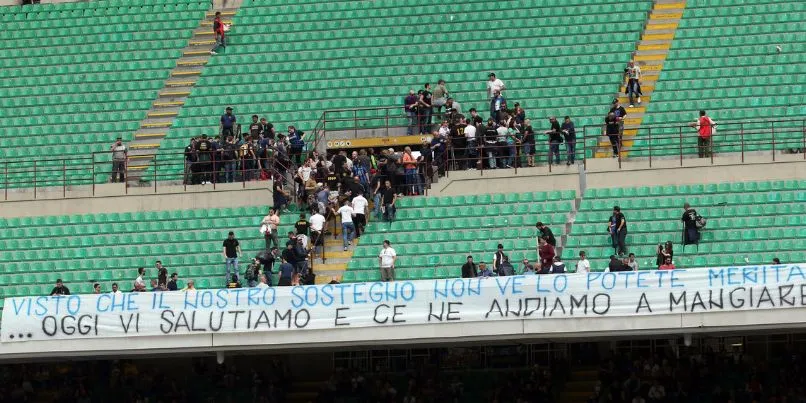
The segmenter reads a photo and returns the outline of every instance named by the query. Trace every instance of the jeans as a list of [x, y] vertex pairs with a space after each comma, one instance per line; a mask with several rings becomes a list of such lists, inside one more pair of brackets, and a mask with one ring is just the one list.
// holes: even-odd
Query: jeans
[[495, 169], [496, 167], [496, 153], [493, 149], [489, 149], [485, 151], [488, 159], [488, 164], [490, 169]]
[[374, 195], [373, 200], [373, 209], [377, 220], [380, 220], [382, 217], [382, 196], [381, 192], [379, 192]]
[[627, 230], [622, 228], [622, 230], [611, 233], [611, 238], [613, 247], [616, 251], [617, 254], [627, 254], [626, 242]]
[[225, 161], [224, 164], [225, 171], [224, 182], [228, 183], [232, 183], [234, 181], [235, 165], [235, 161]]
[[355, 228], [353, 222], [348, 222], [346, 223], [342, 223], [342, 229], [343, 245], [345, 249], [351, 244], [353, 237], [355, 233]]
[[230, 282], [231, 277], [231, 273], [232, 273], [237, 282], [238, 276], [238, 258], [231, 258], [227, 257], [225, 261], [226, 269], [226, 273], [225, 284]]
[[704, 138], [699, 136], [697, 137], [698, 147], [698, 158], [705, 158], [710, 157], [712, 152], [711, 147], [711, 138]]
[[513, 164], [515, 160], [517, 153], [517, 148], [515, 144], [511, 144], [509, 145], [508, 146], [508, 155], [506, 159], [505, 160], [505, 166], [511, 167], [515, 166]]
[[627, 91], [629, 99], [629, 103], [631, 106], [635, 104], [634, 103], [635, 98], [640, 98], [640, 92], [638, 91], [639, 85], [638, 80], [634, 79], [629, 79], [627, 86]]
[[115, 159], [112, 163], [112, 168], [111, 181], [116, 183], [116, 177], [119, 176], [119, 182], [124, 182], [125, 172], [126, 160], [121, 160]]
[[223, 34], [216, 33], [215, 36], [215, 40], [216, 42], [214, 46], [214, 47], [210, 50], [214, 52], [217, 51], [219, 47], [227, 48], [226, 47], [226, 42], [225, 35]]
[[273, 243], [274, 247], [279, 247], [279, 245], [278, 234], [277, 229], [272, 229], [272, 230], [268, 232], [265, 236], [265, 240], [266, 250], [270, 250]]
[[384, 217], [382, 217], [390, 222], [394, 221], [395, 215], [395, 206], [391, 204], [386, 204], [385, 207]]
[[421, 194], [421, 187], [418, 183], [417, 169], [411, 169], [407, 168], [405, 171], [405, 177], [407, 188], [409, 194], [417, 194], [417, 195]]
[[418, 124], [418, 120], [417, 113], [416, 111], [407, 110], [406, 112], [409, 124], [407, 128], [407, 135], [411, 135], [415, 134], [414, 131]]
[[566, 142], [567, 158], [567, 162], [569, 165], [574, 163], [575, 161], [575, 152], [576, 152], [575, 148], [576, 142], [575, 138], [573, 139], [567, 139]]
[[417, 112], [419, 112], [420, 134], [431, 134], [431, 122], [432, 108], [422, 108]]
[[554, 165], [558, 165], [560, 162], [560, 158], [559, 154], [560, 150], [560, 143], [558, 142], [550, 142], [550, 148], [549, 163], [551, 163], [552, 155], [554, 158]]

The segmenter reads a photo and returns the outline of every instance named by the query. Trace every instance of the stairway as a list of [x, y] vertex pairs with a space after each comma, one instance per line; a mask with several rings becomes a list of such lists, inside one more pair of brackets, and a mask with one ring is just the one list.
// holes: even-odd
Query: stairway
[[[651, 96], [672, 43], [677, 28], [686, 5], [685, 0], [656, 0], [632, 60], [640, 66], [642, 74], [640, 82], [643, 95], [641, 105], [637, 104], [633, 107], [629, 107], [629, 99], [625, 93], [625, 82], [620, 88], [619, 92], [616, 96], [627, 111], [627, 115], [624, 121], [624, 128], [622, 142], [622, 158], [626, 157], [633, 143], [646, 111], [646, 107], [651, 100]], [[595, 158], [609, 158], [613, 154], [609, 139], [605, 136], [601, 136], [598, 143]]]
[[573, 370], [569, 378], [565, 383], [563, 389], [557, 401], [560, 403], [575, 403], [584, 402], [588, 400], [594, 392], [596, 384], [598, 383], [598, 373], [596, 368], [582, 368]]
[[[142, 173], [149, 167], [162, 141], [198, 79], [203, 68], [211, 57], [210, 51], [215, 43], [212, 27], [215, 11], [209, 11], [196, 29], [191, 38], [165, 84], [134, 136], [134, 140], [129, 145], [129, 175], [128, 180], [130, 184], [140, 182]], [[227, 20], [232, 18], [237, 9], [226, 9], [221, 11], [225, 24], [231, 24]]]
[[355, 248], [358, 244], [360, 240], [353, 240], [353, 246], [346, 251], [343, 250], [343, 244], [340, 225], [337, 225], [336, 236], [332, 234], [327, 235], [325, 239], [325, 262], [322, 263], [321, 255], [316, 255], [313, 265], [313, 271], [316, 275], [316, 284], [326, 284], [333, 280], [340, 281], [349, 261], [352, 257]]

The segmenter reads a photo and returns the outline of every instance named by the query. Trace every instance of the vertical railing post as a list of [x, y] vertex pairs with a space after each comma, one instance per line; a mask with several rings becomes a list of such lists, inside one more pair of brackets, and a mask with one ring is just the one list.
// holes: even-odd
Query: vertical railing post
[[[713, 127], [711, 127], [711, 135], [709, 139], [708, 151], [712, 166], [714, 163], [714, 148], [716, 137], [714, 134]], [[726, 143], [730, 143], [729, 139]], [[729, 137], [725, 136], [727, 140], [727, 138]]]
[[649, 140], [648, 141], [649, 146], [648, 146], [649, 166], [651, 169], [652, 165], [652, 139], [651, 126], [647, 128]]
[[772, 161], [775, 161], [776, 142], [775, 135], [774, 120], [769, 123], [771, 124], [772, 142]]
[[242, 184], [242, 188], [245, 188], [245, 176], [244, 159], [242, 155], [241, 158], [240, 164], [241, 168]]
[[745, 145], [744, 134], [743, 123], [740, 123], [740, 144], [741, 158], [741, 162], [744, 163], [745, 161]]
[[64, 159], [62, 159], [62, 170], [63, 176], [62, 180], [63, 184], [63, 198], [66, 198], [66, 160]]
[[215, 158], [215, 154], [214, 156], [213, 151], [209, 151], [210, 154], [210, 158], [212, 162], [212, 172], [210, 173], [211, 179], [213, 186], [213, 190], [217, 189], [216, 188], [217, 180], [218, 169], [217, 168], [217, 161]]
[[682, 126], [678, 126], [679, 136], [680, 165], [681, 166], [683, 166], [683, 141]]
[[95, 158], [95, 154], [94, 152], [90, 155], [92, 155], [92, 193], [93, 197], [95, 195], [96, 183]]
[[[4, 189], [5, 196], [5, 200], [8, 200], [8, 188], [9, 184], [8, 171], [8, 166], [9, 162], [7, 160], [5, 163], [4, 171], [5, 185]], [[94, 181], [93, 183], [93, 190], [94, 188]]]
[[806, 120], [803, 120], [802, 123], [801, 134], [802, 132], [802, 147], [801, 152], [803, 155], [804, 160], [806, 160]]
[[584, 126], [583, 128], [582, 137], [582, 144], [583, 142], [582, 148], [583, 154], [582, 158], [583, 164], [583, 168], [586, 169], [587, 159], [587, 130], [588, 126]]
[[34, 176], [33, 180], [34, 190], [34, 199], [38, 198], [37, 197], [37, 160], [34, 160], [33, 164]]
[[[154, 192], [156, 193], [158, 192], [157, 187], [157, 183], [158, 175], [157, 171], [158, 169], [157, 160], [157, 156], [155, 153], [152, 157], [152, 165], [154, 168], [154, 175], [153, 179], [154, 185]], [[183, 169], [184, 167], [184, 162], [183, 164]]]
[[355, 109], [353, 110], [354, 118], [354, 138], [358, 138], [357, 135], [358, 131], [357, 120], [357, 109]]
[[385, 117], [386, 125], [385, 123], [386, 129], [386, 136], [389, 137], [389, 128], [390, 124], [389, 119], [389, 113], [390, 109], [386, 107], [385, 112]]

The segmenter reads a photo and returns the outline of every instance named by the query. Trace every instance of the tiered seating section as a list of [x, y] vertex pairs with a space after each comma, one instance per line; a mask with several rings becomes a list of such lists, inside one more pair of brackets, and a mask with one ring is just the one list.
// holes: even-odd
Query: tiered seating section
[[[0, 287], [5, 297], [48, 294], [57, 278], [62, 278], [73, 293], [92, 293], [92, 281], [101, 282], [103, 290], [111, 290], [111, 282], [118, 282], [122, 290], [130, 290], [138, 267], [149, 268], [149, 278], [155, 278], [154, 262], [160, 259], [170, 272], [176, 271], [182, 280], [195, 278], [197, 288], [218, 288], [223, 286], [224, 267], [221, 255], [222, 243], [229, 231], [234, 231], [244, 253], [242, 264], [248, 264], [251, 257], [264, 248], [265, 244], [257, 229], [267, 207], [246, 207], [213, 209], [31, 217], [0, 219], [0, 227], [5, 228], [0, 235]], [[293, 230], [294, 215], [283, 215], [281, 219], [281, 235]]]
[[377, 265], [381, 242], [386, 239], [391, 242], [399, 257], [396, 276], [401, 279], [411, 279], [461, 277], [460, 268], [468, 255], [473, 255], [476, 263], [483, 262], [491, 264], [493, 254], [501, 242], [514, 267], [519, 268], [522, 258], [528, 258], [533, 263], [536, 259], [536, 222], [541, 221], [552, 229], [557, 239], [564, 233], [564, 226], [574, 203], [575, 191], [558, 191], [499, 194], [472, 196], [414, 198], [401, 199], [395, 223], [372, 221], [367, 228], [367, 235], [363, 235], [345, 274], [342, 281], [369, 281], [380, 279]]
[[[806, 113], [804, 102], [806, 77], [802, 72], [806, 69], [806, 43], [803, 39], [806, 30], [801, 22], [806, 20], [806, 3], [799, 1], [753, 0], [738, 4], [729, 0], [689, 0], [658, 82], [652, 95], [643, 125], [670, 124], [679, 125], [695, 121], [700, 109], [705, 109], [715, 121], [760, 120], [795, 120], [775, 124], [775, 150], [803, 147], [803, 118]], [[727, 139], [716, 139], [714, 151], [718, 153], [769, 150], [773, 148], [770, 124], [762, 125], [723, 126], [725, 133], [734, 133]], [[640, 131], [630, 156], [648, 156], [650, 142], [653, 156], [679, 154], [678, 127], [665, 130], [653, 128], [651, 142], [646, 132]], [[695, 132], [685, 129], [685, 154], [697, 154]], [[740, 143], [739, 133], [742, 128], [746, 134], [744, 148]], [[780, 54], [775, 46], [781, 46]]]
[[[723, 183], [719, 184], [600, 189], [587, 189], [563, 253], [565, 260], [576, 259], [580, 250], [586, 251], [594, 269], [600, 271], [607, 267], [609, 256], [615, 252], [610, 245], [610, 238], [605, 229], [614, 204], [620, 206], [628, 221], [627, 245], [629, 252], [635, 253], [641, 269], [655, 269], [657, 244], [673, 241], [675, 266], [682, 268], [771, 263], [775, 256], [783, 262], [806, 262], [806, 181], [787, 181]], [[698, 248], [692, 245], [681, 248], [683, 205], [686, 201], [708, 220], [707, 227], [702, 232], [702, 241]]]
[[[408, 89], [420, 89], [426, 81], [435, 86], [438, 79], [445, 79], [465, 112], [474, 106], [486, 117], [489, 110], [485, 82], [490, 71], [496, 72], [508, 88], [505, 94], [510, 105], [519, 101], [538, 128], [549, 114], [573, 116], [578, 127], [599, 121], [608, 102], [618, 90], [622, 70], [643, 27], [651, 1], [559, 0], [489, 2], [472, 0], [448, 3], [419, 0], [404, 2], [343, 2], [305, 1], [281, 6], [247, 0], [234, 18], [226, 52], [211, 59], [160, 149], [173, 152], [183, 149], [192, 135], [217, 133], [219, 118], [226, 106], [232, 106], [243, 123], [253, 114], [265, 115], [280, 130], [290, 123], [306, 131], [314, 128], [324, 109], [401, 106]], [[491, 46], [490, 34], [504, 39]], [[482, 16], [494, 8], [493, 20]], [[337, 129], [338, 123], [328, 122], [328, 129]], [[402, 119], [391, 124], [406, 124]], [[518, 21], [509, 25], [500, 21]]]
[[[37, 160], [37, 186], [62, 185], [63, 160], [47, 161], [43, 159], [70, 158], [66, 162], [68, 184], [93, 183], [92, 170], [86, 169], [93, 160], [92, 152], [107, 151], [117, 135], [129, 142], [161, 88], [210, 3], [194, 0], [136, 1], [122, 0], [99, 1], [0, 7], [0, 16], [5, 27], [0, 34], [0, 105], [15, 117], [6, 121], [0, 131], [0, 161], [21, 161], [10, 166], [8, 177], [0, 178], [0, 186], [33, 187], [33, 162]], [[95, 161], [111, 161], [109, 154], [95, 155]], [[96, 180], [102, 182], [110, 178], [108, 174], [97, 174]], [[70, 167], [79, 165], [84, 169], [69, 171]], [[109, 171], [109, 164], [103, 164], [102, 169]]]

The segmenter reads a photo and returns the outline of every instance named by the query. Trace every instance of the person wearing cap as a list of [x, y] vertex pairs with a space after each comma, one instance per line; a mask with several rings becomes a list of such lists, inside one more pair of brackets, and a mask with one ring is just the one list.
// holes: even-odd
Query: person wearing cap
[[122, 137], [117, 137], [116, 141], [110, 148], [112, 155], [112, 165], [111, 182], [116, 182], [116, 177], [119, 177], [119, 182], [124, 182], [125, 178], [126, 166], [128, 150], [127, 146], [122, 141]]
[[224, 114], [220, 117], [220, 137], [222, 143], [229, 136], [234, 136], [234, 126], [237, 122], [237, 118], [233, 113], [232, 107], [227, 107]]
[[488, 74], [487, 89], [488, 98], [493, 99], [496, 95], [496, 91], [500, 95], [506, 88], [502, 80], [498, 79], [495, 73], [492, 72]]
[[419, 121], [417, 114], [418, 98], [416, 94], [414, 89], [410, 89], [408, 96], [405, 97], [404, 102], [404, 109], [406, 113], [409, 123], [407, 130], [407, 135], [411, 136], [415, 134], [414, 131], [417, 126]]
[[550, 125], [550, 129], [544, 132], [549, 136], [550, 153], [548, 158], [550, 165], [552, 162], [552, 155], [554, 158], [554, 165], [559, 165], [560, 161], [560, 145], [563, 141], [561, 127], [555, 116], [549, 117]]
[[468, 254], [466, 263], [461, 267], [462, 274], [462, 278], [473, 278], [478, 277], [478, 268], [476, 264], [475, 264], [471, 255]]

